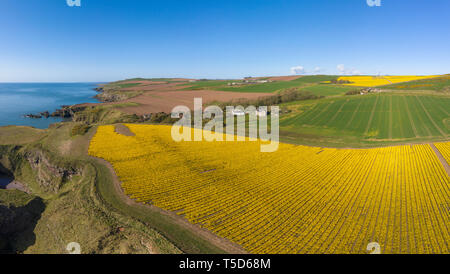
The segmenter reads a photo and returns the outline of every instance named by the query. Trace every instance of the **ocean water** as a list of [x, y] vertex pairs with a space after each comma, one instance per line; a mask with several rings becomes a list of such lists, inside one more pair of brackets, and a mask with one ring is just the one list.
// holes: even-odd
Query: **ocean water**
[[9, 183], [10, 184], [13, 180], [13, 178], [5, 176], [0, 174], [0, 189], [5, 189]]
[[53, 123], [62, 121], [62, 119], [53, 117], [37, 119], [25, 118], [24, 115], [29, 114], [37, 114], [41, 112], [48, 111], [51, 113], [63, 105], [70, 105], [82, 103], [94, 103], [99, 101], [93, 98], [97, 93], [93, 88], [97, 87], [97, 83], [0, 83], [0, 126], [15, 125], [31, 126], [37, 128], [46, 128]]

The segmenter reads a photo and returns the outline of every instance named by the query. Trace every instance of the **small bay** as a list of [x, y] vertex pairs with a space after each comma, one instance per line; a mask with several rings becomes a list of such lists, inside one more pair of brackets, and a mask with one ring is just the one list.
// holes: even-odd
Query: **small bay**
[[51, 113], [63, 105], [70, 105], [84, 103], [99, 103], [96, 99], [92, 98], [98, 93], [94, 89], [98, 83], [0, 83], [0, 126], [16, 125], [27, 126], [31, 126], [37, 128], [47, 128], [50, 124], [62, 121], [64, 119], [57, 117], [53, 117], [37, 119], [27, 118], [23, 115], [30, 114], [38, 114], [41, 112], [48, 111]]

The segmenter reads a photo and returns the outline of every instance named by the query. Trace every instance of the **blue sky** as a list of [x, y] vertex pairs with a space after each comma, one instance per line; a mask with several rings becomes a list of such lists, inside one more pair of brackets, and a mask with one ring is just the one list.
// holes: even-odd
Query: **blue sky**
[[69, 7], [64, 0], [1, 0], [0, 13], [0, 82], [109, 81], [135, 77], [239, 78], [246, 76], [292, 75], [291, 68], [297, 67], [296, 73], [349, 74], [353, 73], [370, 74], [435, 74], [450, 73], [450, 0], [381, 0], [381, 7], [369, 7], [365, 0], [208, 0], [163, 0], [159, 1], [143, 0], [81, 0], [81, 7]]

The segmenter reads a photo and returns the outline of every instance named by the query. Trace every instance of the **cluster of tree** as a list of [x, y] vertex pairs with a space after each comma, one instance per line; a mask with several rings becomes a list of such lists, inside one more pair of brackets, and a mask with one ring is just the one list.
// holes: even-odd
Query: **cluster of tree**
[[72, 128], [71, 132], [71, 136], [83, 135], [87, 133], [90, 128], [90, 126], [86, 124], [75, 124]]
[[347, 92], [346, 91], [346, 95], [358, 95], [362, 92], [360, 90], [356, 89], [352, 90], [351, 90]]
[[330, 81], [332, 84], [347, 84], [354, 83], [348, 80], [342, 80], [334, 79]]
[[170, 113], [160, 112], [158, 113], [153, 113], [141, 116], [139, 122], [147, 122], [159, 124], [172, 124], [179, 120], [180, 119], [177, 119], [171, 118], [171, 114]]
[[271, 106], [294, 101], [310, 100], [323, 98], [325, 96], [319, 96], [307, 91], [302, 91], [297, 88], [291, 88], [283, 91], [278, 94], [271, 96], [260, 97], [256, 99], [240, 99], [234, 100], [230, 102], [215, 102], [211, 105], [217, 105], [223, 109], [227, 106], [232, 105], [236, 106], [239, 105], [246, 107], [252, 105], [256, 107], [263, 106]]

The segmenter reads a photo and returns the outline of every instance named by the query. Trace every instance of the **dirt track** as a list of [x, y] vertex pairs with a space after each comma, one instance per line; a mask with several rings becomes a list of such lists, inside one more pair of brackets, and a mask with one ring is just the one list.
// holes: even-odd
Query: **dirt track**
[[430, 144], [430, 145], [433, 150], [443, 166], [449, 176], [450, 176], [450, 167], [446, 160], [441, 153], [433, 143]]

